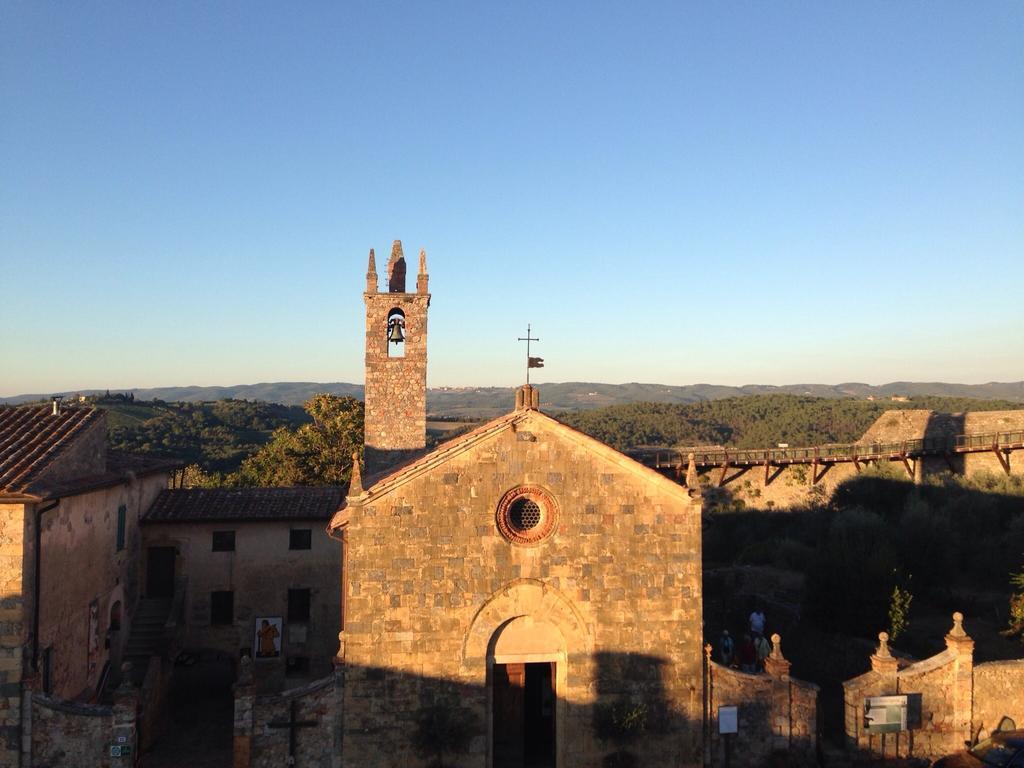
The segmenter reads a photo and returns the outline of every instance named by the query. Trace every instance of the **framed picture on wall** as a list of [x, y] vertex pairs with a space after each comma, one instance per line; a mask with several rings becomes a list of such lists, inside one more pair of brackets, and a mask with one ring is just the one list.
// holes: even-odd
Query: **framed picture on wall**
[[283, 617], [256, 617], [253, 650], [253, 656], [255, 660], [280, 658], [281, 652]]

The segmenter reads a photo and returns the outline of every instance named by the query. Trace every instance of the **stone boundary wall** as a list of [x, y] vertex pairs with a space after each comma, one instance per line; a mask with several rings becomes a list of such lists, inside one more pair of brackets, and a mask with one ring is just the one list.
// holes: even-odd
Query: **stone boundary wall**
[[40, 694], [31, 694], [31, 738], [30, 768], [56, 768], [73, 765], [77, 768], [111, 768], [108, 743], [114, 720], [112, 707], [82, 705], [51, 698]]
[[[243, 664], [235, 690], [233, 768], [270, 768], [284, 765], [315, 766], [319, 768], [338, 768], [341, 764], [341, 746], [338, 741], [340, 716], [338, 671], [301, 687], [270, 695], [256, 695], [249, 661]], [[291, 720], [304, 725], [290, 729], [287, 725]], [[294, 754], [290, 754], [292, 740], [289, 733], [294, 729]]]
[[[985, 736], [1006, 716], [1013, 718], [1020, 727], [1024, 719], [1024, 660], [991, 662], [973, 666], [974, 641], [962, 630], [963, 615], [958, 612], [953, 614], [954, 626], [945, 637], [947, 648], [935, 656], [907, 665], [893, 656], [888, 647], [888, 634], [880, 633], [878, 650], [870, 658], [871, 670], [844, 683], [845, 725], [848, 747], [877, 756], [934, 760], [962, 749], [964, 744]], [[900, 733], [870, 734], [865, 731], [863, 706], [865, 697], [908, 694], [908, 730]]]
[[[31, 768], [129, 768], [137, 764], [137, 717], [139, 705], [138, 691], [127, 683], [115, 690], [113, 706], [83, 704], [46, 695], [38, 691], [39, 676], [31, 676], [22, 691], [22, 752], [20, 761], [8, 764]], [[122, 749], [123, 755], [114, 754]]]
[[[741, 672], [710, 661], [711, 646], [705, 647], [705, 733], [704, 766], [741, 768], [768, 765], [773, 753], [786, 753], [786, 765], [817, 765], [817, 706], [818, 686], [789, 677], [790, 663], [782, 656], [780, 636], [772, 635], [773, 650], [766, 662], [766, 672], [757, 674]], [[733, 735], [720, 735], [718, 713], [721, 706], [736, 706], [738, 710], [738, 732]]]
[[973, 695], [974, 707], [972, 724], [973, 732], [976, 738], [985, 738], [998, 726], [1001, 719], [1008, 716], [1016, 722], [1018, 728], [1024, 727], [1024, 659], [990, 662], [975, 665], [973, 678], [974, 688]]

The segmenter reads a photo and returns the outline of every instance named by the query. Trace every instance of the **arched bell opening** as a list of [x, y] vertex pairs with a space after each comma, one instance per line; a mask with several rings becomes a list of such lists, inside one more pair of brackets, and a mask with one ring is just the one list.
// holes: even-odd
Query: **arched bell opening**
[[388, 312], [387, 319], [387, 346], [389, 358], [401, 358], [405, 356], [405, 333], [406, 325], [405, 314], [400, 308], [393, 308]]

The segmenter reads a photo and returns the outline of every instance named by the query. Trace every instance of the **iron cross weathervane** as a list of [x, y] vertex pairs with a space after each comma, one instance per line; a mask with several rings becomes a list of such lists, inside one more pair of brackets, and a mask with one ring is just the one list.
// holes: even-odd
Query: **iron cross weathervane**
[[531, 324], [528, 325], [527, 337], [519, 337], [518, 340], [527, 342], [527, 363], [526, 382], [528, 386], [530, 382], [530, 368], [544, 368], [544, 358], [530, 356], [530, 343], [533, 341], [540, 341], [540, 339], [531, 337]]

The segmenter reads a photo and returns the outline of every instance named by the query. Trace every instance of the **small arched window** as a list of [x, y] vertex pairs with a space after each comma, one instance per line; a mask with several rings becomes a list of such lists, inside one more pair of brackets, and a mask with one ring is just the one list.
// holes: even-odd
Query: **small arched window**
[[405, 356], [405, 336], [406, 324], [404, 312], [398, 308], [394, 308], [389, 311], [387, 318], [387, 339], [388, 357], [395, 358], [400, 358]]

